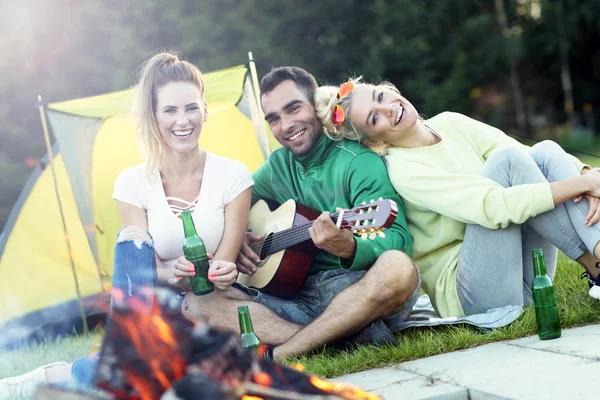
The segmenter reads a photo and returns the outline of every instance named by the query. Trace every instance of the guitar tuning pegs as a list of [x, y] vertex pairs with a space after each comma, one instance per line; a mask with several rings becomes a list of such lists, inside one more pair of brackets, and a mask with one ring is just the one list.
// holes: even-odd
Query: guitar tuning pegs
[[363, 240], [367, 240], [368, 236], [366, 233], [362, 233], [361, 235], [361, 239]]
[[384, 198], [380, 197], [379, 196], [378, 201], [382, 201], [383, 199]]
[[362, 205], [366, 205], [367, 204], [366, 201], [364, 201], [360, 204]]
[[370, 230], [370, 233], [374, 233], [375, 231], [375, 229], [374, 228], [370, 228], [369, 232]]
[[380, 231], [376, 234], [381, 238], [385, 238], [385, 236], [384, 232]]
[[376, 235], [375, 233], [371, 233], [369, 236], [370, 241], [371, 240], [374, 240], [376, 236]]
[[372, 198], [370, 201], [370, 203], [374, 203], [375, 202]]

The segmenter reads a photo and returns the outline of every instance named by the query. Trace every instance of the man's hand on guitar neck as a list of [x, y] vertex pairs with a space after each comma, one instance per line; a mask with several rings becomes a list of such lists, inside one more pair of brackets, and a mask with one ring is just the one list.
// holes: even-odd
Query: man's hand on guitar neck
[[309, 231], [312, 240], [317, 247], [341, 258], [350, 259], [354, 258], [356, 247], [356, 243], [353, 235], [351, 231], [346, 229], [339, 229], [332, 220], [329, 212], [323, 212], [314, 222]]
[[236, 262], [237, 268], [239, 272], [246, 274], [250, 276], [254, 274], [257, 270], [257, 266], [261, 261], [259, 257], [250, 247], [251, 244], [261, 241], [263, 237], [250, 232], [246, 232], [245, 239], [243, 243]]

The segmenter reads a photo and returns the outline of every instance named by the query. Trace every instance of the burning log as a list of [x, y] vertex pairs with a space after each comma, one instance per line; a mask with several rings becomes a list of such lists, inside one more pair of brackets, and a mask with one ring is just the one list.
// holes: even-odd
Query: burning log
[[236, 400], [240, 398], [232, 395], [225, 394], [221, 388], [220, 383], [212, 381], [207, 375], [200, 373], [190, 373], [181, 380], [175, 383], [172, 388], [161, 397], [161, 400], [176, 400], [197, 399], [200, 393], [204, 398], [218, 400]]
[[181, 314], [175, 292], [170, 288], [158, 287], [154, 291], [131, 299], [127, 304], [113, 306], [110, 322], [107, 327], [94, 382], [96, 386], [110, 393], [117, 399], [146, 400], [163, 398], [182, 399], [210, 398], [227, 400], [232, 399], [254, 400], [259, 399], [329, 399], [374, 400], [376, 396], [348, 385], [327, 382], [294, 369], [286, 367], [264, 359], [257, 354], [242, 347], [239, 336], [233, 332], [217, 330], [200, 319], [192, 324]]

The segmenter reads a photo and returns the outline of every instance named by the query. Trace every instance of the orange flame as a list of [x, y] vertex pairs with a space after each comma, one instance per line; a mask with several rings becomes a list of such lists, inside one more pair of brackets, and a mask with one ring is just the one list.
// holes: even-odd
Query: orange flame
[[[134, 371], [124, 370], [127, 379], [140, 396], [141, 400], [153, 399], [152, 384], [153, 378], [157, 380], [165, 391], [171, 387], [172, 383], [182, 378], [185, 374], [187, 367], [186, 359], [181, 355], [173, 330], [161, 315], [161, 309], [155, 300], [150, 308], [140, 299], [135, 297], [129, 299], [129, 305], [135, 312], [124, 316], [113, 312], [113, 318], [122, 328], [130, 338], [139, 357], [150, 368], [151, 376], [143, 377]], [[122, 301], [124, 297], [121, 291], [113, 289], [114, 300]]]
[[[148, 373], [134, 368], [122, 370], [126, 379], [139, 396], [135, 399], [148, 400], [156, 398], [158, 390], [167, 391], [173, 383], [184, 377], [187, 371], [187, 361], [177, 341], [182, 337], [169, 324], [168, 314], [164, 314], [155, 298], [150, 306], [138, 297], [129, 297], [126, 304], [135, 312], [127, 313], [112, 312], [113, 322], [120, 326], [121, 334], [126, 336], [132, 343], [139, 358], [148, 369]], [[213, 380], [218, 380], [234, 389], [239, 387], [245, 380], [252, 379], [257, 385], [267, 388], [272, 386], [274, 382], [285, 382], [283, 366], [275, 364], [273, 373], [268, 373], [259, 368], [249, 372], [229, 372], [217, 366], [227, 365], [226, 354], [216, 354], [209, 360], [204, 360], [193, 366], [208, 374]], [[349, 400], [379, 400], [377, 396], [350, 385], [326, 381], [314, 376], [308, 376], [309, 382], [317, 388], [327, 393]], [[113, 288], [113, 299], [118, 304], [125, 300], [124, 292]], [[264, 400], [264, 398], [246, 394], [240, 400]], [[293, 368], [301, 371], [305, 368], [300, 364], [294, 364]]]
[[254, 381], [258, 384], [262, 386], [269, 387], [272, 383], [272, 379], [270, 375], [264, 372], [260, 372], [254, 375]]
[[328, 393], [333, 394], [348, 400], [381, 400], [378, 396], [348, 384], [333, 382], [327, 382], [315, 376], [311, 376], [310, 381], [314, 386]]
[[289, 365], [289, 367], [298, 371], [303, 372], [305, 371], [305, 366], [302, 364], [298, 363], [294, 363], [294, 364]]

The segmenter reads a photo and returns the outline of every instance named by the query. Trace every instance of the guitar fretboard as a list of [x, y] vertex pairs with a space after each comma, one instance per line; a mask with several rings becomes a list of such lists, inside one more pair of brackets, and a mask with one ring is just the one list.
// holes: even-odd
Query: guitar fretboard
[[[314, 221], [310, 221], [310, 222], [274, 233], [265, 239], [261, 251], [260, 258], [263, 259], [270, 255], [278, 252], [308, 240], [310, 240], [309, 228], [313, 225]], [[331, 214], [332, 220], [336, 221], [339, 213]]]

